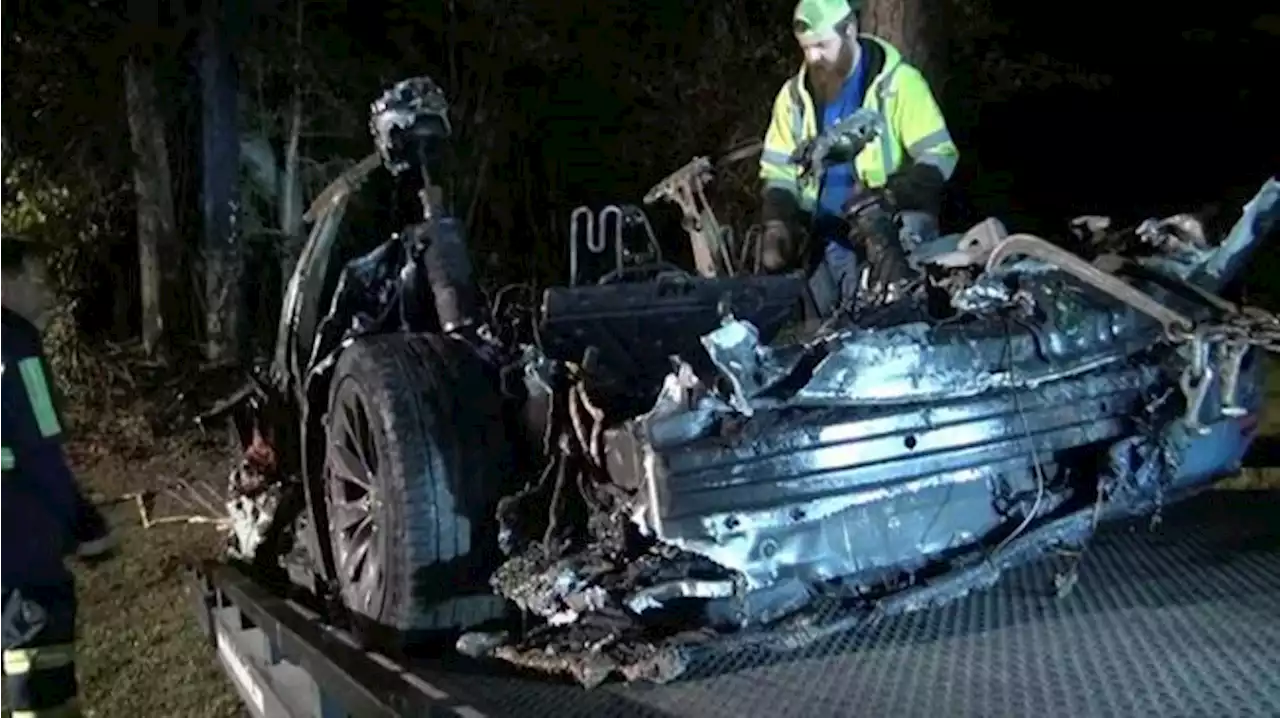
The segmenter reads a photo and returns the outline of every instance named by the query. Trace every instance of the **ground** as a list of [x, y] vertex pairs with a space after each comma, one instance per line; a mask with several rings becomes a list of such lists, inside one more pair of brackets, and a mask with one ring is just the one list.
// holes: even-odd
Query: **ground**
[[[246, 713], [195, 621], [182, 577], [189, 563], [218, 555], [220, 536], [214, 526], [171, 522], [143, 530], [140, 511], [128, 495], [142, 489], [157, 489], [176, 480], [206, 483], [221, 495], [232, 459], [222, 434], [218, 440], [181, 427], [194, 427], [187, 412], [156, 411], [154, 398], [128, 398], [142, 392], [141, 379], [101, 379], [92, 402], [72, 388], [64, 418], [69, 430], [68, 455], [85, 492], [102, 507], [120, 542], [119, 555], [93, 567], [74, 561], [79, 599], [77, 658], [83, 713], [88, 718], [238, 718]], [[175, 500], [161, 496], [155, 502], [154, 517], [190, 515]], [[184, 379], [165, 390], [163, 407], [181, 402], [171, 387], [188, 381]], [[0, 715], [6, 715], [4, 696], [0, 690]]]
[[[212, 650], [197, 629], [182, 582], [184, 563], [216, 554], [220, 536], [208, 525], [167, 524], [144, 529], [133, 501], [124, 501], [106, 509], [123, 546], [119, 557], [96, 567], [77, 566], [81, 604], [79, 672], [87, 716], [174, 717], [213, 718], [243, 715], [242, 709]], [[79, 438], [69, 447], [73, 464], [89, 493], [101, 501], [176, 479], [207, 482], [221, 490], [231, 461], [223, 442], [183, 431], [158, 439], [148, 423], [123, 410], [119, 418], [77, 417]], [[1229, 488], [1280, 487], [1280, 469], [1251, 469], [1223, 485]], [[1280, 435], [1280, 370], [1271, 371], [1268, 392], [1269, 404], [1276, 407], [1264, 423], [1263, 435]], [[162, 501], [156, 507], [157, 516], [180, 513], [174, 503]]]
[[[218, 666], [213, 651], [196, 626], [181, 576], [187, 561], [216, 555], [220, 536], [210, 525], [166, 524], [143, 529], [135, 503], [126, 500], [105, 509], [122, 545], [119, 555], [105, 564], [76, 567], [80, 600], [78, 666], [86, 716], [108, 716], [220, 718], [244, 715], [240, 702]], [[182, 435], [159, 442], [138, 442], [134, 447], [87, 437], [70, 445], [73, 464], [87, 491], [96, 499], [107, 500], [173, 479], [204, 480], [219, 488], [225, 484], [228, 456], [214, 443]], [[158, 515], [177, 515], [180, 507], [160, 499], [155, 508]]]

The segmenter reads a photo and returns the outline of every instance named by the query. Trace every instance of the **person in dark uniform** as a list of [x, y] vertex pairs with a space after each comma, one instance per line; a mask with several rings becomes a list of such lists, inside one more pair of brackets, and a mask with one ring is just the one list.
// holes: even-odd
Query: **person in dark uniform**
[[[28, 243], [16, 238], [0, 235], [0, 305], [35, 325], [37, 341], [44, 330], [45, 318], [54, 298], [47, 287], [40, 262], [32, 262]], [[76, 554], [84, 561], [93, 563], [115, 554], [116, 538], [102, 513], [82, 494], [77, 483], [76, 490]], [[61, 397], [54, 393], [54, 410], [61, 412]], [[47, 362], [41, 357], [46, 376], [52, 376]], [[56, 393], [56, 385], [50, 381], [50, 391]]]
[[78, 716], [74, 650], [76, 608], [75, 583], [63, 557], [74, 552], [97, 559], [109, 554], [113, 542], [103, 515], [83, 497], [68, 465], [63, 447], [63, 431], [37, 325], [42, 323], [50, 303], [41, 262], [31, 241], [5, 234], [0, 240], [0, 289], [3, 295], [3, 325], [0, 400], [3, 404], [2, 449], [0, 456], [3, 466], [0, 577], [3, 606], [3, 668], [5, 701], [14, 718]]

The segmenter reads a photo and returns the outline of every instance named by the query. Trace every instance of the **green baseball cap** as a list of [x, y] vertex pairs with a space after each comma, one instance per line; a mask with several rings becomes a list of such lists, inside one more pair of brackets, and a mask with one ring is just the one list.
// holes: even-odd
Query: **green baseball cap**
[[815, 40], [826, 39], [834, 35], [836, 27], [861, 6], [861, 0], [799, 0], [793, 14], [793, 28], [798, 40]]

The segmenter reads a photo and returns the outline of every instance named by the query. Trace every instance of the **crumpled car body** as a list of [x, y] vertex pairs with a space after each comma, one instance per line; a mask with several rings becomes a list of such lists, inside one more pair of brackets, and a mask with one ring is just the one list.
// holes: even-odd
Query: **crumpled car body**
[[[547, 620], [554, 630], [490, 652], [519, 663], [570, 672], [589, 685], [616, 669], [630, 678], [666, 679], [684, 671], [683, 649], [706, 638], [671, 632], [663, 612], [695, 610], [699, 622], [737, 630], [783, 625], [819, 599], [838, 596], [872, 612], [930, 606], [995, 579], [1001, 567], [1065, 548], [1080, 548], [1101, 520], [1149, 513], [1237, 472], [1257, 430], [1263, 399], [1265, 342], [1229, 341], [1203, 328], [1232, 322], [1234, 307], [1214, 294], [1238, 275], [1249, 252], [1275, 229], [1280, 212], [1280, 182], [1267, 181], [1226, 236], [1215, 242], [1186, 229], [1185, 216], [1146, 224], [1128, 236], [1124, 253], [1100, 249], [1116, 236], [1084, 242], [1097, 256], [1065, 271], [1056, 254], [988, 263], [1006, 237], [996, 236], [982, 248], [951, 236], [912, 259], [944, 279], [889, 309], [785, 332], [787, 291], [804, 291], [775, 276], [723, 279], [717, 321], [677, 303], [625, 328], [640, 333], [626, 339], [586, 309], [592, 292], [613, 305], [628, 291], [635, 306], [650, 306], [650, 287], [583, 288], [545, 303], [544, 349], [567, 362], [587, 346], [608, 347], [593, 363], [654, 386], [665, 354], [675, 348], [655, 399], [642, 414], [610, 422], [601, 432], [599, 457], [611, 483], [625, 489], [625, 499], [613, 508], [641, 538], [621, 541], [608, 532], [550, 556], [542, 544], [512, 558], [493, 581], [500, 592]], [[629, 615], [630, 634], [614, 620], [592, 630], [590, 618], [620, 613]], [[951, 304], [945, 312], [925, 311], [926, 293]], [[664, 320], [684, 328], [683, 342], [662, 331]], [[626, 635], [632, 636], [629, 652], [610, 649]], [[1201, 328], [1191, 339], [1176, 319]], [[638, 344], [663, 347], [650, 358]], [[646, 562], [665, 565], [644, 576]]]
[[[1227, 233], [1212, 239], [1195, 217], [1180, 215], [1113, 232], [1104, 217], [1078, 218], [1064, 249], [986, 221], [960, 236], [902, 238], [919, 277], [890, 299], [814, 313], [812, 275], [758, 275], [734, 266], [753, 254], [716, 221], [698, 184], [711, 165], [700, 157], [649, 194], [681, 201], [700, 277], [666, 262], [644, 211], [627, 205], [606, 207], [596, 236], [584, 207], [571, 215], [588, 219], [584, 252], [572, 244], [570, 282], [543, 291], [539, 305], [508, 313], [518, 292], [497, 291], [482, 326], [454, 333], [428, 300], [439, 290], [397, 228], [371, 227], [381, 197], [357, 201], [361, 188], [386, 180], [375, 153], [356, 165], [317, 197], [308, 215], [313, 228], [284, 298], [273, 360], [235, 400], [243, 443], [270, 445], [272, 462], [246, 461], [233, 478], [234, 555], [331, 593], [338, 580], [323, 486], [330, 439], [324, 422], [335, 365], [352, 344], [379, 335], [444, 334], [468, 362], [492, 365], [511, 416], [489, 416], [546, 466], [480, 518], [495, 519], [493, 590], [536, 622], [513, 621], [508, 631], [463, 636], [459, 649], [598, 683], [618, 671], [628, 679], [669, 680], [684, 673], [693, 653], [732, 638], [783, 651], [872, 615], [936, 605], [996, 579], [1005, 567], [1062, 549], [1080, 550], [1101, 520], [1150, 513], [1237, 471], [1257, 431], [1263, 405], [1264, 351], [1280, 348], [1280, 322], [1218, 297], [1280, 221], [1280, 181], [1268, 179]], [[811, 608], [833, 601], [849, 606], [848, 619], [814, 625]], [[593, 258], [607, 270], [594, 284], [578, 280]], [[647, 235], [647, 246], [627, 243], [627, 233]], [[414, 508], [381, 503], [400, 518]]]

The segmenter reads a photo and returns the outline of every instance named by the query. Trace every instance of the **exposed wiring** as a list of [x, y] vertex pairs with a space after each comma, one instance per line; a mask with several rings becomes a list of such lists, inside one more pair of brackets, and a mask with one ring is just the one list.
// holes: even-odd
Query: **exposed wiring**
[[605, 421], [605, 412], [593, 403], [589, 394], [584, 380], [574, 386], [574, 395], [590, 418], [590, 429], [583, 432], [587, 440], [583, 442], [584, 451], [596, 466], [602, 469], [605, 467], [603, 436]]
[[585, 408], [579, 398], [581, 384], [577, 383], [570, 387], [567, 400], [572, 428], [578, 444], [585, 449], [591, 443], [591, 431], [584, 416]]
[[1026, 413], [1021, 404], [1019, 392], [1015, 385], [1014, 369], [1015, 365], [1012, 332], [1009, 327], [1009, 321], [1007, 317], [1003, 321], [1005, 333], [1009, 380], [1012, 390], [1013, 402], [1023, 424], [1025, 435], [1030, 446], [1033, 463], [1033, 472], [1037, 481], [1037, 491], [1035, 501], [1021, 523], [993, 549], [992, 555], [997, 556], [1018, 536], [1026, 529], [1036, 516], [1044, 497], [1046, 486], [1044, 471]]

